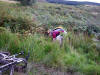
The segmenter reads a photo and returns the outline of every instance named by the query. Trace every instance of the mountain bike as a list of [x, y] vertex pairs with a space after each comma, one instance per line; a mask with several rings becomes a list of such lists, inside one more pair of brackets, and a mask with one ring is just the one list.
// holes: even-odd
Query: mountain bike
[[[16, 71], [21, 70], [27, 68], [27, 57], [25, 58], [17, 58], [17, 56], [25, 54], [22, 52], [19, 53], [17, 54], [12, 55], [11, 57], [9, 52], [0, 52], [0, 75], [3, 75], [3, 72], [8, 71], [9, 69], [10, 73], [9, 75], [13, 75], [14, 74], [14, 70], [18, 70]], [[28, 56], [29, 56], [29, 55], [28, 54]], [[22, 65], [19, 65], [20, 64]]]

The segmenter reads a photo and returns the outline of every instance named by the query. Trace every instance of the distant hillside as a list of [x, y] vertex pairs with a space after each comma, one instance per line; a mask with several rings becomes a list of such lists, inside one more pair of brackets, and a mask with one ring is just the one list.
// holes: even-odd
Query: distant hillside
[[90, 2], [86, 1], [82, 2], [75, 1], [71, 1], [59, 0], [47, 0], [48, 2], [53, 3], [57, 3], [70, 5], [100, 5], [100, 3]]
[[46, 2], [46, 0], [38, 0], [38, 2]]

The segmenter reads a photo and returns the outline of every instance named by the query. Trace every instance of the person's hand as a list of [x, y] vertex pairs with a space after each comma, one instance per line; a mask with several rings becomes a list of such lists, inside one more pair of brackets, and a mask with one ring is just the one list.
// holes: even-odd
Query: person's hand
[[53, 38], [53, 41], [57, 40], [55, 39], [57, 38]]
[[65, 32], [64, 30], [64, 34], [67, 34], [66, 30]]

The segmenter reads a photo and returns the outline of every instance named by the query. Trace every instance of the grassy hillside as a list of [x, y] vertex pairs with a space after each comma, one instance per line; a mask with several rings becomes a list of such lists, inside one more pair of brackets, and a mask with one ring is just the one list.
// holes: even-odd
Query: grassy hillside
[[[12, 53], [17, 53], [23, 50], [27, 54], [29, 50], [30, 52], [30, 62], [37, 62], [43, 64], [49, 68], [56, 68], [61, 69], [65, 71], [74, 73], [75, 72], [79, 72], [80, 74], [81, 75], [99, 75], [100, 73], [100, 50], [96, 48], [96, 45], [94, 41], [92, 40], [93, 36], [93, 35], [88, 36], [87, 34], [82, 33], [80, 32], [84, 32], [88, 33], [94, 31], [99, 32], [100, 25], [99, 24], [98, 17], [100, 12], [99, 11], [99, 7], [97, 6], [93, 7], [89, 6], [78, 6], [62, 5], [58, 5], [47, 3], [38, 3], [30, 7], [28, 6], [23, 6], [20, 4], [11, 4], [3, 2], [0, 2], [0, 12], [0, 50], [3, 51], [8, 51]], [[64, 36], [64, 40], [63, 45], [62, 47], [59, 47], [58, 42], [52, 42], [52, 39], [40, 33], [44, 33], [46, 29], [53, 28], [60, 25], [62, 25], [66, 30], [67, 28], [68, 32], [67, 36]], [[76, 34], [72, 31], [81, 31], [77, 34]], [[33, 71], [31, 69], [30, 74], [32, 75], [33, 73], [32, 74]], [[96, 12], [96, 14], [93, 13]], [[94, 11], [95, 10], [96, 10], [98, 11]]]
[[33, 30], [31, 28], [35, 26], [42, 26], [46, 27], [46, 26], [50, 28], [55, 27], [61, 25], [69, 30], [74, 30], [85, 31], [89, 31], [89, 32], [93, 31], [100, 32], [100, 20], [99, 22], [100, 16], [99, 18], [100, 14], [100, 10], [99, 12], [100, 9], [99, 6], [75, 6], [65, 5], [61, 5], [46, 3], [38, 3], [35, 5], [31, 7], [25, 6], [27, 7], [22, 6], [18, 4], [19, 5], [11, 4], [13, 5], [9, 4], [5, 4], [1, 3], [0, 6], [1, 6], [0, 9], [1, 10], [3, 11], [0, 11], [0, 15], [3, 17], [0, 17], [1, 18], [0, 25], [4, 26], [8, 26], [12, 27], [13, 24], [13, 29], [14, 27], [16, 31], [16, 25], [18, 25], [17, 30], [19, 29], [20, 32], [20, 28], [24, 30], [31, 30], [29, 29]]

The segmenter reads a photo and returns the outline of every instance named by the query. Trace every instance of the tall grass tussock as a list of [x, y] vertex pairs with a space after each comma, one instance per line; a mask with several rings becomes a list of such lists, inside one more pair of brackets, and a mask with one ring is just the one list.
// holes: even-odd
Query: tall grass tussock
[[[30, 54], [30, 61], [39, 62], [43, 64], [44, 64], [49, 67], [53, 67], [67, 69], [67, 70], [69, 69], [73, 71], [73, 72], [77, 72], [78, 71], [82, 73], [84, 73], [88, 75], [95, 74], [100, 74], [100, 67], [99, 69], [100, 65], [98, 64], [99, 60], [99, 56], [100, 57], [98, 52], [95, 48], [95, 47], [90, 39], [89, 41], [88, 38], [83, 36], [83, 34], [79, 35], [74, 35], [73, 33], [69, 33], [69, 35], [65, 37], [65, 39], [63, 43], [63, 46], [61, 47], [58, 46], [60, 45], [55, 42], [52, 42], [52, 40], [48, 38], [48, 39], [42, 35], [40, 34], [34, 34], [34, 37], [33, 35], [25, 37], [21, 36], [19, 38], [16, 34], [10, 33], [12, 32], [5, 30], [7, 31], [2, 31], [4, 32], [0, 33], [0, 48], [1, 50], [5, 50], [10, 52], [13, 53], [17, 53], [21, 51], [23, 51], [27, 54], [29, 50]], [[3, 28], [0, 28], [0, 29], [4, 30], [2, 29], [6, 30]], [[69, 41], [69, 37], [71, 38]], [[78, 43], [75, 43], [76, 42]]]

